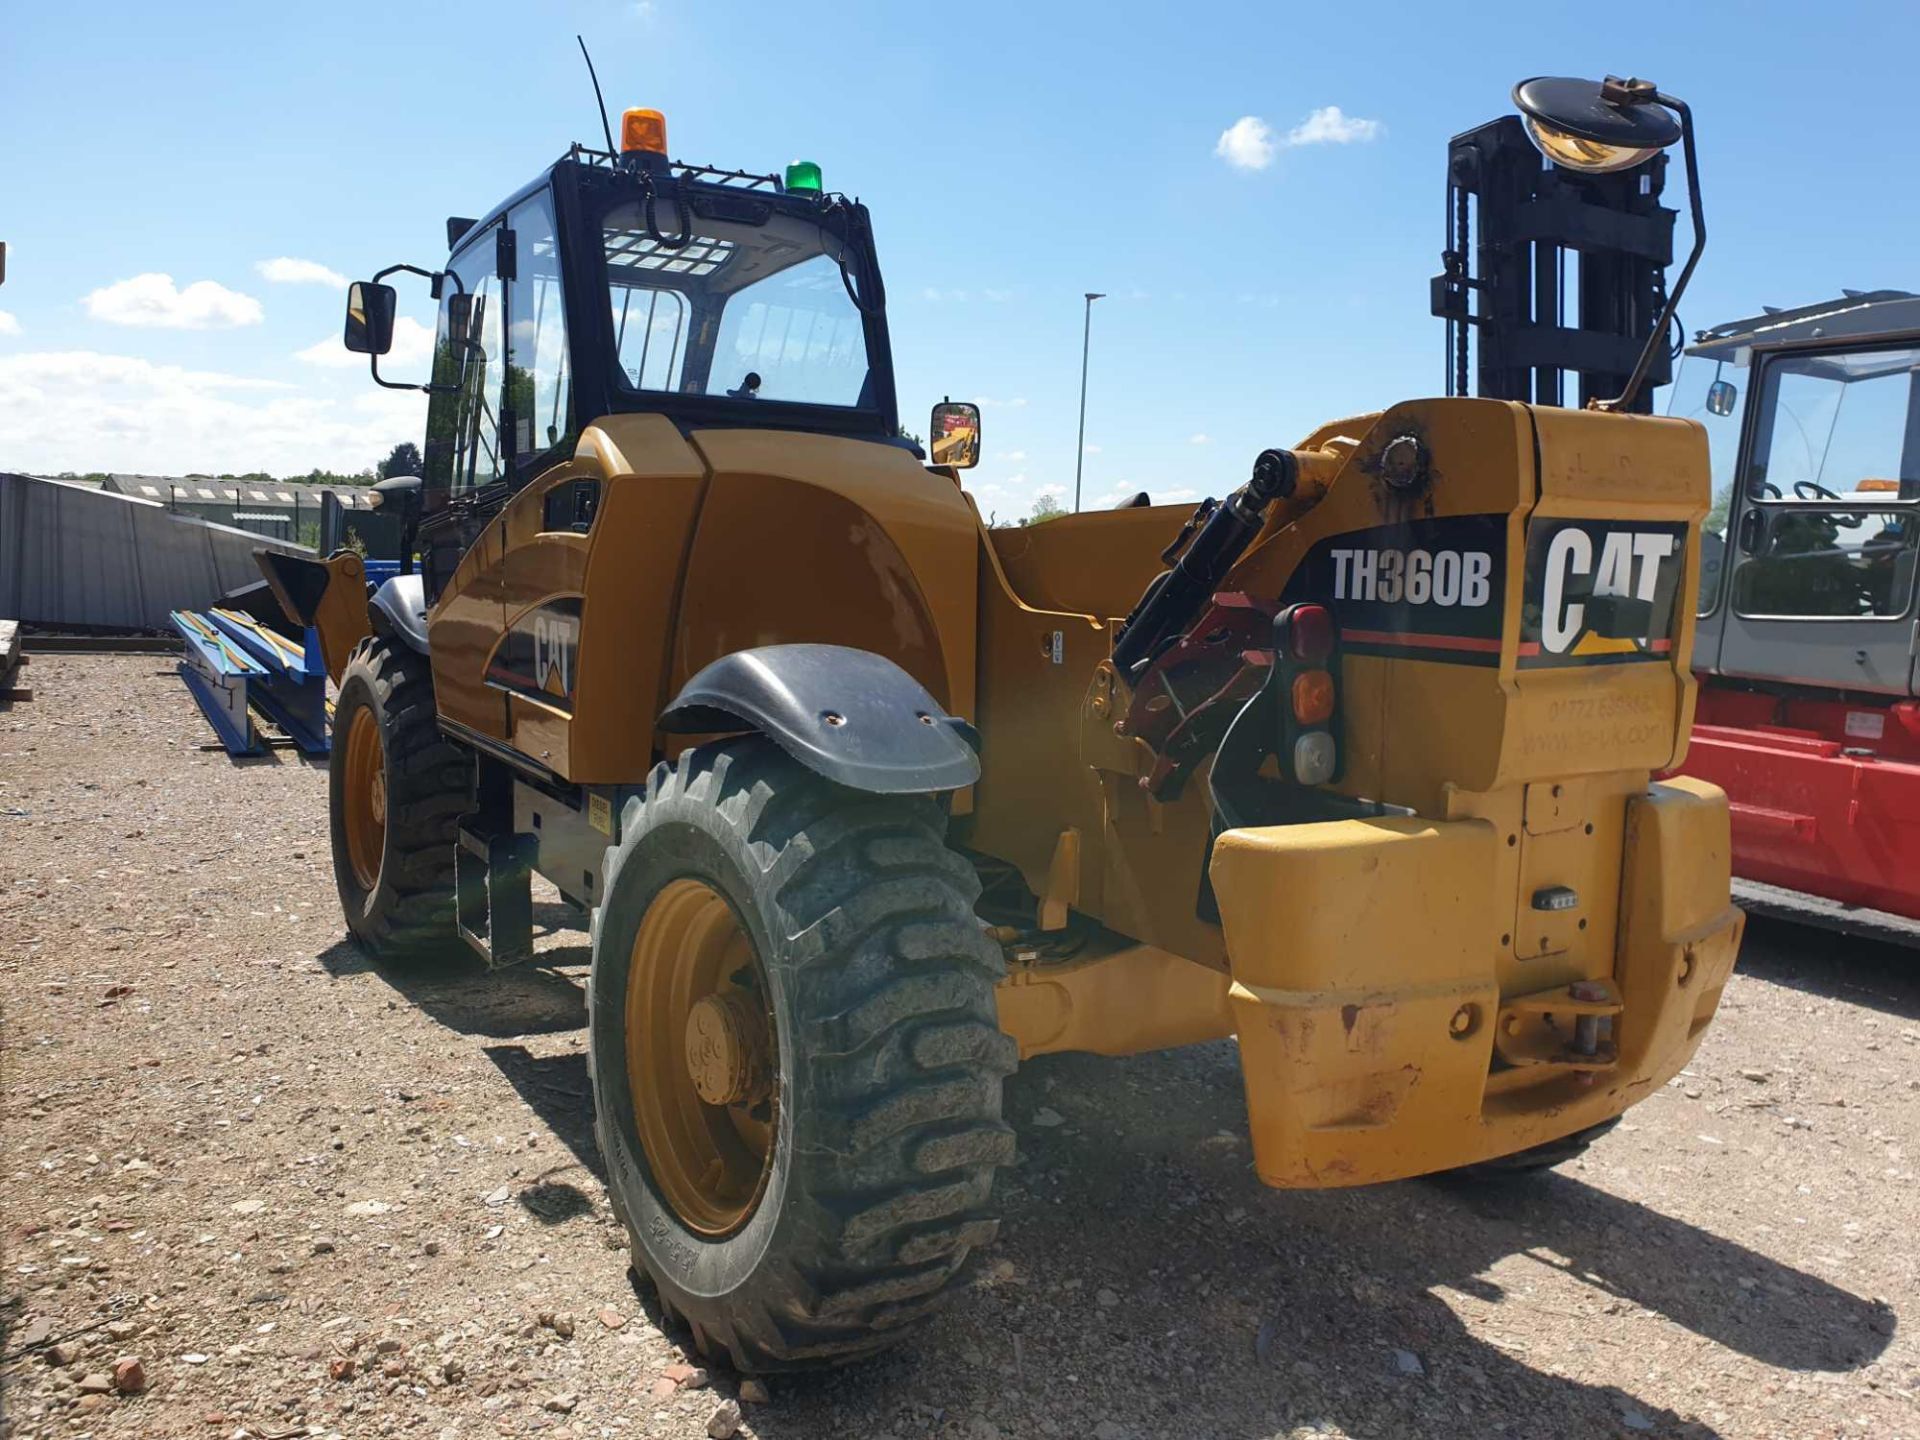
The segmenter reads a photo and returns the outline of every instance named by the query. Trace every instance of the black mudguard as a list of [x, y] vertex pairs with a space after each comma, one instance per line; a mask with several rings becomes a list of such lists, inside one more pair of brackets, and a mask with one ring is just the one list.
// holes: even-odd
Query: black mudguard
[[788, 644], [739, 651], [711, 663], [693, 677], [659, 719], [660, 729], [672, 733], [720, 733], [749, 729], [767, 735], [804, 766], [841, 785], [875, 794], [946, 792], [976, 783], [981, 772], [970, 725], [948, 714], [919, 683], [888, 658], [854, 648], [821, 644]]
[[380, 612], [390, 630], [415, 652], [424, 656], [429, 654], [426, 604], [423, 577], [417, 574], [392, 577], [384, 582], [371, 598], [370, 607]]

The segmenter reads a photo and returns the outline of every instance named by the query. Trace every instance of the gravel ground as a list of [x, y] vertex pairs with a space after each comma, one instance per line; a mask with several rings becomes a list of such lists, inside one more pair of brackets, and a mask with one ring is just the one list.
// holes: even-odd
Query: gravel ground
[[1756, 924], [1716, 1025], [1694, 1065], [1584, 1159], [1532, 1182], [1492, 1189], [1422, 1182], [1327, 1194], [1267, 1191], [1251, 1174], [1234, 1048], [1223, 1044], [1117, 1062], [1062, 1055], [1026, 1066], [1007, 1091], [1023, 1154], [1001, 1183], [1007, 1223], [970, 1289], [907, 1349], [856, 1369], [753, 1388], [696, 1370], [629, 1278], [592, 1151], [583, 1026], [584, 933], [553, 928], [535, 968], [381, 974], [344, 938], [327, 862], [324, 770], [286, 754], [238, 765], [216, 751], [168, 661], [152, 656], [53, 656], [32, 663], [33, 700], [0, 711], [0, 1002], [5, 1004], [0, 1189], [4, 1239], [0, 1400], [14, 1436], [704, 1436], [718, 1408], [745, 1399], [743, 1435], [801, 1437], [1514, 1436], [1920, 1437], [1920, 1194], [1920, 958]]

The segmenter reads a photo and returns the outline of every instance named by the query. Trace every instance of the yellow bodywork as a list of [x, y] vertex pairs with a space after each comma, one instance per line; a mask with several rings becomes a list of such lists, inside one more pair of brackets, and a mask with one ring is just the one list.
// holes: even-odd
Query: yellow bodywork
[[[1663, 526], [1681, 541], [1679, 595], [1693, 595], [1710, 479], [1704, 435], [1689, 422], [1448, 398], [1328, 424], [1300, 444], [1301, 481], [1220, 588], [1276, 600], [1324, 547], [1352, 534], [1470, 519], [1500, 552], [1497, 633], [1427, 649], [1356, 644], [1340, 665], [1340, 792], [1401, 813], [1211, 833], [1205, 769], [1176, 801], [1158, 802], [1141, 787], [1153, 756], [1115, 728], [1130, 699], [1109, 658], [1119, 622], [1153, 578], [1189, 507], [1142, 507], [990, 532], [956, 482], [893, 446], [813, 434], [679, 428], [658, 415], [611, 416], [584, 430], [575, 455], [518, 492], [472, 545], [431, 611], [432, 662], [442, 717], [525, 755], [563, 783], [635, 786], [674, 745], [653, 723], [686, 678], [719, 656], [753, 646], [818, 640], [886, 654], [983, 735], [981, 781], [953, 799], [953, 843], [1020, 872], [1043, 930], [1093, 924], [1103, 944], [1066, 961], [1013, 947], [999, 1017], [1025, 1056], [1071, 1048], [1115, 1055], [1238, 1034], [1259, 1174], [1272, 1185], [1327, 1186], [1390, 1179], [1483, 1160], [1566, 1135], [1617, 1114], [1683, 1066], [1712, 1015], [1738, 945], [1742, 919], [1730, 904], [1725, 797], [1697, 781], [1650, 782], [1682, 757], [1693, 704], [1690, 600], [1656, 648], [1598, 639], [1556, 669], [1529, 652], [1528, 534], [1556, 518]], [[556, 605], [578, 604], [577, 643], [562, 685], [503, 686], [495, 664], [507, 637]], [[590, 533], [541, 529], [552, 487], [586, 479], [601, 487]], [[1416, 435], [1430, 457], [1431, 484], [1403, 492], [1382, 481], [1384, 446]], [[1567, 1036], [1580, 1024], [1609, 1038], [1585, 1060], [1568, 1058]], [[1196, 903], [1209, 879], [1219, 922]], [[1535, 903], [1550, 890], [1574, 897], [1553, 910]]]

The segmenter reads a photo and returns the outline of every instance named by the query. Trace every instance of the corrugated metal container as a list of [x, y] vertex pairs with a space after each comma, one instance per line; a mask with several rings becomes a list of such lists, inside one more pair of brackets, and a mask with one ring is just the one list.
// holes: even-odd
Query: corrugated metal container
[[210, 607], [226, 592], [261, 578], [251, 553], [258, 548], [310, 554], [301, 547], [179, 515], [154, 502], [20, 475], [0, 473], [0, 615], [36, 625], [136, 629], [166, 629], [170, 610]]

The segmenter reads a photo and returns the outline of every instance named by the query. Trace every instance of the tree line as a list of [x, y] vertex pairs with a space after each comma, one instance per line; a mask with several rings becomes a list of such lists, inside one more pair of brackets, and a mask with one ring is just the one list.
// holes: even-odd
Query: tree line
[[[418, 475], [422, 473], [422, 459], [418, 448], [412, 441], [403, 441], [393, 447], [387, 456], [376, 465], [359, 472], [345, 473], [316, 468], [309, 472], [276, 476], [265, 472], [221, 473], [204, 477], [229, 483], [261, 485], [282, 482], [333, 489], [371, 485], [380, 480], [399, 475]], [[109, 478], [108, 472], [62, 472], [55, 478], [103, 483]]]

